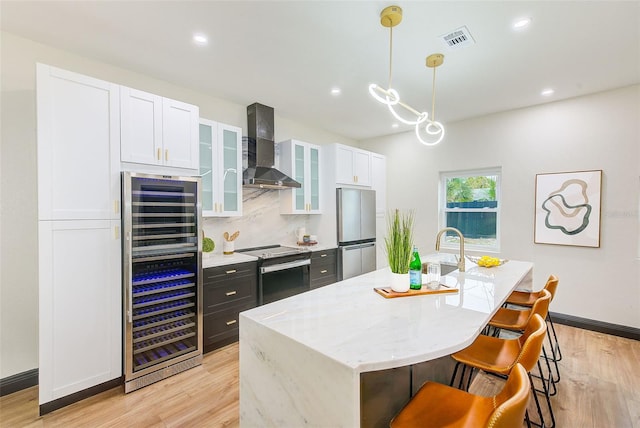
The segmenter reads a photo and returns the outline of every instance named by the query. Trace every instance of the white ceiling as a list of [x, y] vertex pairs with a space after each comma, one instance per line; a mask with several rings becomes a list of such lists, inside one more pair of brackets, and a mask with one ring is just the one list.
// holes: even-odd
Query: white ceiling
[[[403, 8], [403, 20], [393, 31], [393, 84], [405, 102], [419, 110], [431, 111], [432, 70], [425, 67], [425, 56], [439, 51], [445, 55], [444, 64], [436, 70], [436, 119], [444, 123], [501, 111], [529, 106], [640, 83], [640, 1], [468, 1], [128, 1], [1, 1], [0, 8], [2, 30], [244, 105], [257, 102], [274, 107], [279, 115], [357, 140], [409, 130], [406, 126], [392, 130], [392, 115], [368, 94], [367, 85], [374, 82], [387, 87], [389, 62], [389, 30], [380, 25], [379, 14], [384, 7], [395, 4]], [[464, 25], [469, 29], [477, 44], [450, 52], [439, 37]], [[510, 25], [520, 17], [532, 17], [530, 28], [515, 32]], [[193, 32], [205, 33], [211, 42], [205, 47], [196, 47], [191, 40]], [[556, 93], [547, 99], [539, 94], [546, 87], [554, 88]], [[331, 96], [330, 89], [336, 85], [343, 90], [340, 96]]]

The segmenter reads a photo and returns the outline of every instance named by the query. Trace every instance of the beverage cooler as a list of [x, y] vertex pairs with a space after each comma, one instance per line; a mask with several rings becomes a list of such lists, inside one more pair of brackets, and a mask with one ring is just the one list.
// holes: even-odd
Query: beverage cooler
[[201, 244], [200, 235], [201, 226], [200, 177], [159, 176], [125, 171], [122, 175], [123, 229], [124, 342], [125, 392], [130, 392], [200, 364], [202, 360], [202, 307]]

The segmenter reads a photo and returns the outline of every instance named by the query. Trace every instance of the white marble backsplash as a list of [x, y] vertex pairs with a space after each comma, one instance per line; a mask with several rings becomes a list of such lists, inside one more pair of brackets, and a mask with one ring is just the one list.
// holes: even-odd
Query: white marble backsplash
[[276, 244], [284, 244], [293, 245], [296, 241], [296, 230], [301, 227], [305, 227], [308, 234], [316, 234], [315, 230], [310, 230], [311, 215], [280, 215], [280, 191], [244, 187], [243, 192], [243, 215], [239, 217], [213, 218], [208, 217], [203, 219], [203, 226], [206, 236], [212, 238], [215, 243], [214, 253], [222, 253], [223, 234], [228, 231], [230, 235], [236, 231], [240, 231], [239, 237], [235, 241], [235, 250], [239, 249]]

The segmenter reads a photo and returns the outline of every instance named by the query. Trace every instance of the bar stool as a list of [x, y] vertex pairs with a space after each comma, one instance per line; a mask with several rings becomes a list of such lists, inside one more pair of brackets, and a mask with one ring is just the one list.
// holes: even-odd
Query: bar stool
[[536, 313], [540, 315], [544, 319], [548, 313], [548, 309], [551, 298], [551, 293], [544, 289], [540, 291], [540, 296], [534, 301], [532, 306], [528, 309], [520, 310], [502, 307], [498, 309], [489, 322], [488, 325], [496, 329], [504, 329], [514, 331], [524, 331], [531, 317]]
[[[473, 343], [466, 348], [451, 355], [456, 362], [450, 385], [454, 384], [459, 366], [463, 364], [463, 370], [460, 379], [459, 387], [463, 386], [466, 366], [471, 369], [465, 390], [468, 389], [474, 368], [503, 377], [508, 376], [515, 365], [519, 362], [527, 372], [530, 382], [530, 389], [533, 395], [540, 420], [539, 426], [544, 426], [544, 418], [538, 397], [533, 382], [531, 372], [537, 365], [542, 375], [542, 371], [539, 361], [541, 351], [547, 328], [544, 320], [539, 314], [533, 314], [522, 335], [512, 339], [481, 335], [476, 338]], [[543, 387], [552, 422], [551, 428], [555, 426], [555, 421], [546, 385], [543, 381]]]
[[497, 395], [490, 397], [479, 396], [454, 388], [434, 382], [426, 382], [397, 415], [390, 422], [390, 428], [440, 427], [461, 428], [466, 427], [473, 428], [482, 427], [505, 428], [521, 426], [524, 418], [529, 397], [530, 383], [527, 373], [523, 366], [517, 363], [513, 368], [503, 388]]
[[[547, 332], [552, 353], [551, 361], [554, 363], [556, 375], [554, 379], [554, 383], [560, 382], [560, 376], [558, 362], [562, 360], [562, 354], [552, 318], [550, 313], [548, 311], [546, 318], [550, 328]], [[541, 290], [536, 292], [513, 291], [506, 301], [505, 304], [523, 307], [531, 307], [535, 301], [541, 294]], [[551, 293], [551, 302], [554, 299], [559, 281], [555, 275], [550, 275], [543, 289], [545, 289]]]
[[[535, 300], [530, 308], [521, 310], [500, 307], [488, 323], [487, 328], [494, 328], [494, 336], [498, 336], [500, 330], [507, 330], [522, 333], [533, 314], [538, 314], [544, 319], [546, 318], [551, 298], [551, 294], [547, 289], [543, 289], [538, 293], [539, 297]], [[542, 354], [545, 360], [549, 376], [548, 379], [544, 377], [544, 373], [541, 371], [541, 377], [542, 382], [549, 382], [547, 387], [553, 397], [557, 391], [555, 384], [556, 380], [553, 375], [549, 361], [553, 359], [548, 356], [543, 343], [542, 350]], [[550, 330], [547, 327], [547, 337]]]

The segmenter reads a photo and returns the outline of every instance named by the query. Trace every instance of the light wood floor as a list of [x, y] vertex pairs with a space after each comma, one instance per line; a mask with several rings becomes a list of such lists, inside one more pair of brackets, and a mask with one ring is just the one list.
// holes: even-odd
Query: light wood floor
[[[238, 345], [233, 344], [205, 356], [203, 365], [126, 395], [121, 388], [116, 388], [58, 410], [42, 417], [38, 416], [38, 396], [37, 386], [0, 398], [0, 427], [235, 427], [239, 425], [238, 390]], [[557, 427], [602, 428], [640, 428], [640, 342], [560, 325], [556, 325], [564, 357], [560, 364], [562, 379], [558, 386], [558, 394], [552, 398]], [[470, 391], [490, 395], [501, 388], [501, 380], [488, 376], [479, 376]]]

